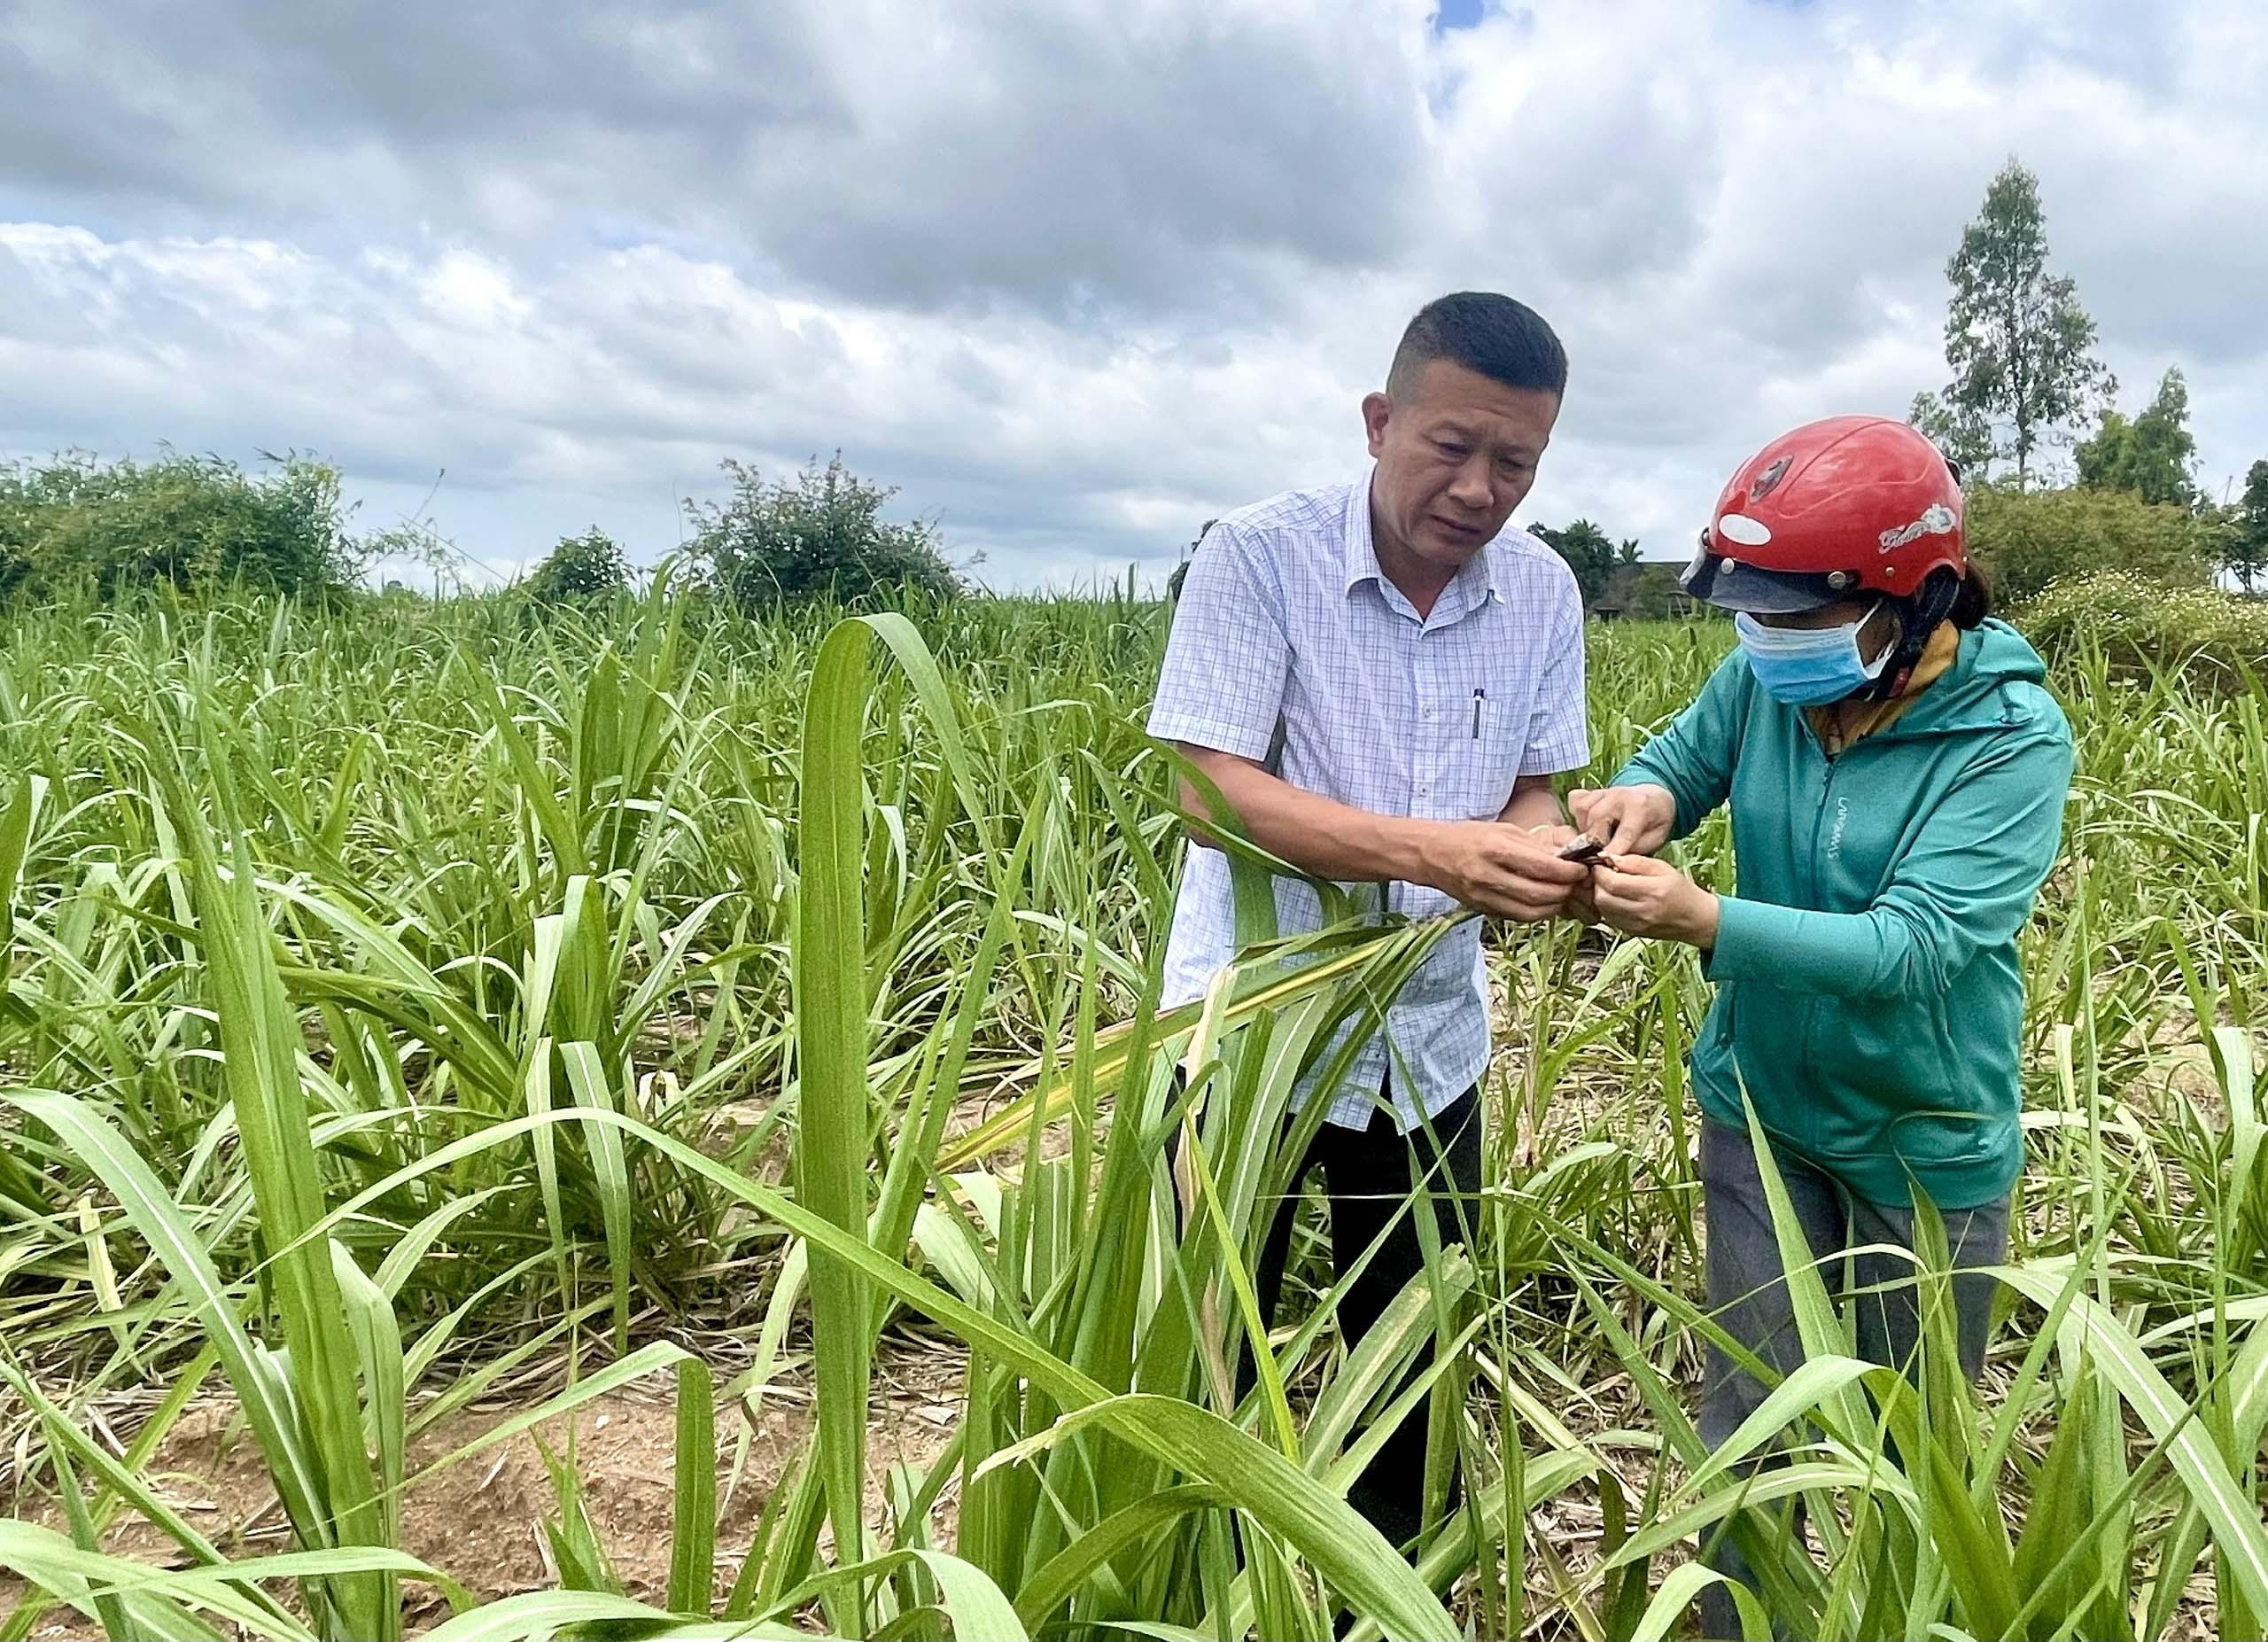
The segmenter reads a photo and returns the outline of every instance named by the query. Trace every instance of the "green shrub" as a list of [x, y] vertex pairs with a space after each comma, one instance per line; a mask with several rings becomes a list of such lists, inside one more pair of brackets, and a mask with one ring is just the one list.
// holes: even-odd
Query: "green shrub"
[[357, 547], [343, 532], [338, 471], [293, 455], [256, 477], [220, 458], [169, 455], [147, 464], [126, 459], [109, 464], [76, 451], [43, 461], [0, 464], [0, 594], [35, 598], [83, 587], [107, 601], [156, 585], [191, 593], [242, 586], [301, 595], [330, 591], [352, 582], [360, 568]]
[[724, 503], [688, 503], [695, 533], [687, 555], [699, 576], [717, 595], [746, 610], [827, 599], [848, 607], [902, 601], [907, 591], [944, 598], [962, 591], [960, 581], [939, 546], [934, 527], [926, 522], [889, 523], [880, 511], [896, 492], [862, 480], [847, 471], [839, 455], [823, 469], [812, 463], [790, 480], [764, 483], [754, 468], [729, 459], [722, 464], [734, 481], [733, 495]]
[[2220, 557], [2220, 525], [2176, 505], [2148, 502], [2128, 492], [2085, 488], [2018, 490], [2000, 486], [1979, 485], [1970, 490], [1966, 509], [1969, 543], [2005, 599], [2019, 602], [2036, 596], [2057, 580], [2118, 570], [2174, 586], [2207, 586]]
[[546, 605], [603, 602], [625, 592], [629, 585], [626, 564], [621, 548], [595, 525], [581, 535], [565, 537], [520, 585], [520, 591], [529, 601]]
[[2124, 670], [2176, 669], [2193, 680], [2233, 684], [2250, 673], [2268, 673], [2268, 603], [2207, 587], [2174, 587], [2132, 572], [2113, 572], [2058, 582], [2018, 614], [2021, 626], [2044, 653], [2064, 658], [2090, 648], [2098, 649], [2113, 665]]

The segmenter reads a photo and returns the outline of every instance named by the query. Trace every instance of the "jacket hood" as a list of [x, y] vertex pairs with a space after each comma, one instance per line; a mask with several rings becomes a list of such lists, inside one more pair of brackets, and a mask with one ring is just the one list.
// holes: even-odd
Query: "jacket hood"
[[2048, 673], [2043, 658], [2014, 628], [1997, 619], [1989, 619], [1962, 635], [1954, 665], [1918, 696], [1899, 720], [1880, 733], [1886, 737], [2019, 725], [2036, 716]]

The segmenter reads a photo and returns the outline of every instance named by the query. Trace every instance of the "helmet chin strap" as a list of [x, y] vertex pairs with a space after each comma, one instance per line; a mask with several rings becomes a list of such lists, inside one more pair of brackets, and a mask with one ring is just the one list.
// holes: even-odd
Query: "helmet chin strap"
[[1931, 575], [1915, 595], [1891, 603], [1900, 629], [1889, 658], [1873, 683], [1849, 698], [1864, 701], [1893, 700], [1903, 692], [1937, 628], [1948, 618], [1961, 591], [1961, 579], [1946, 570]]

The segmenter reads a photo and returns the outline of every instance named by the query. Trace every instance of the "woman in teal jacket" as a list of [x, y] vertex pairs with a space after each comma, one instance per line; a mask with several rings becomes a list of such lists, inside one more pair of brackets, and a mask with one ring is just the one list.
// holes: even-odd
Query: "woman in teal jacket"
[[[2010, 1191], [2020, 1170], [2021, 933], [2056, 854], [2073, 759], [2070, 733], [2032, 648], [1990, 613], [1990, 589], [1965, 556], [1959, 478], [1929, 440], [1902, 423], [1840, 416], [1783, 435], [1743, 466], [1726, 487], [1685, 583], [1696, 595], [1735, 612], [1741, 642], [1690, 706], [1603, 790], [1571, 795], [1574, 820], [1605, 848], [1594, 883], [1598, 914], [1621, 931], [1693, 944], [1718, 994], [1691, 1061], [1702, 1124], [1708, 1300], [1725, 1330], [1783, 1374], [1803, 1360], [1747, 1120], [1751, 1106], [1825, 1278], [1862, 1291], [1856, 1319], [1860, 1348], [1875, 1360], [1906, 1365], [1919, 1331], [1911, 1261], [1836, 1256], [1867, 1245], [1913, 1246], [1917, 1195], [1941, 1214], [1956, 1267], [1995, 1264], [2004, 1253]], [[1729, 804], [1738, 890], [1713, 894], [1651, 854]], [[1766, 1392], [1712, 1347], [1698, 1427], [1713, 1446], [1730, 1436]], [[1972, 1380], [1982, 1367], [1990, 1314], [1990, 1280], [1956, 1277], [1953, 1285], [1961, 1358]], [[1720, 1589], [1704, 1599], [1707, 1634], [1737, 1634], [1728, 1597]], [[1750, 1571], [1728, 1545], [1712, 1560], [1734, 1578]]]

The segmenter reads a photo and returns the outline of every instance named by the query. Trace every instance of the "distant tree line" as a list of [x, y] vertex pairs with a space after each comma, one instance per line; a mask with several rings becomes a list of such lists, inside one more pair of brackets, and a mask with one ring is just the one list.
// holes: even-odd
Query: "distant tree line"
[[[850, 607], [901, 602], [908, 593], [936, 598], [955, 596], [967, 589], [930, 520], [892, 521], [882, 515], [897, 490], [863, 480], [848, 469], [839, 453], [823, 466], [814, 461], [786, 478], [767, 481], [755, 466], [729, 458], [720, 464], [732, 483], [723, 502], [688, 501], [685, 507], [692, 534], [677, 556], [684, 588], [728, 606], [757, 612], [819, 599]], [[538, 609], [584, 606], [620, 597], [631, 589], [630, 571], [621, 549], [597, 526], [563, 540], [514, 590]]]
[[[357, 535], [334, 466], [295, 454], [267, 459], [267, 471], [252, 472], [214, 456], [164, 455], [147, 463], [73, 453], [0, 464], [0, 600], [83, 595], [102, 603], [156, 588], [194, 597], [245, 590], [336, 597], [357, 590], [375, 565], [404, 559], [442, 568], [457, 550], [416, 525]], [[687, 503], [690, 538], [680, 553], [682, 586], [730, 605], [757, 611], [821, 597], [847, 605], [899, 601], [907, 593], [946, 597], [966, 590], [933, 522], [890, 520], [882, 515], [895, 491], [859, 479], [837, 457], [770, 481], [746, 463], [724, 463], [732, 487], [724, 501]], [[507, 593], [535, 611], [590, 605], [619, 597], [633, 587], [627, 555], [596, 525], [563, 540]]]
[[107, 601], [126, 590], [159, 586], [185, 592], [222, 585], [310, 593], [340, 590], [354, 583], [372, 556], [374, 545], [346, 532], [336, 469], [295, 454], [269, 459], [269, 471], [252, 475], [220, 458], [166, 453], [155, 461], [105, 463], [73, 451], [50, 459], [0, 463], [0, 597], [51, 599], [77, 594]]
[[848, 471], [838, 453], [824, 468], [813, 463], [789, 479], [766, 482], [754, 468], [730, 459], [722, 463], [733, 484], [726, 502], [687, 504], [694, 532], [686, 556], [701, 583], [732, 604], [754, 610], [821, 597], [852, 605], [911, 592], [946, 597], [966, 590], [930, 521], [891, 522], [882, 515], [896, 491], [864, 481]]
[[[2186, 380], [2177, 364], [2166, 368], [2149, 402], [2130, 416], [2117, 406], [2117, 383], [2093, 351], [2097, 330], [2070, 277], [2051, 272], [2038, 178], [2013, 159], [1995, 178], [1946, 268], [1952, 290], [1945, 331], [1948, 382], [1915, 398], [1909, 416], [1963, 468], [1972, 547], [2013, 601], [2036, 596], [2052, 583], [2115, 569], [2171, 584], [2205, 585], [2225, 572], [2250, 593], [2268, 574], [2268, 457], [2250, 463], [2241, 492], [2217, 500], [2199, 479]], [[102, 463], [78, 452], [0, 465], [0, 598], [55, 597], [76, 588], [100, 599], [156, 585], [187, 594], [244, 588], [332, 595], [356, 587], [374, 564], [404, 556], [436, 562], [456, 550], [415, 525], [360, 536], [349, 531], [337, 469], [294, 452], [251, 474], [221, 458], [167, 453], [156, 461]], [[736, 460], [722, 463], [731, 486], [723, 501], [688, 502], [682, 584], [722, 603], [756, 611], [820, 597], [850, 605], [966, 590], [932, 521], [883, 517], [896, 492], [851, 474], [839, 456], [774, 479]], [[1638, 543], [1581, 518], [1563, 526], [1529, 526], [1571, 565], [1588, 608], [1636, 616], [1679, 613], [1674, 565], [1644, 563]], [[614, 599], [632, 585], [627, 555], [597, 526], [561, 541], [511, 591], [536, 611]]]
[[2052, 272], [2038, 177], [2013, 158], [1990, 183], [1980, 211], [1946, 267], [1951, 291], [1944, 337], [1951, 377], [1940, 390], [1917, 395], [1908, 417], [1966, 469], [1972, 535], [2012, 596], [2031, 596], [2055, 580], [2118, 570], [2174, 584], [2199, 584], [2225, 571], [2250, 593], [2268, 570], [2268, 458], [2250, 463], [2241, 494], [2218, 502], [2199, 479], [2186, 381], [2178, 364], [2166, 368], [2148, 404], [2130, 417], [2117, 408], [2117, 381], [2093, 352], [2098, 332], [2070, 277]]
[[1588, 608], [1606, 593], [1619, 567], [1637, 565], [1640, 561], [1639, 543], [1631, 538], [1618, 544], [1595, 522], [1581, 518], [1558, 529], [1538, 523], [1527, 526], [1529, 533], [1552, 547], [1568, 564], [1574, 574]]
[[[2155, 585], [2203, 588], [2223, 572], [2251, 594], [2268, 575], [2268, 458], [2250, 463], [2241, 492], [2218, 502], [2200, 479], [2186, 379], [2178, 364], [2166, 368], [2149, 402], [2130, 416], [2117, 406], [2117, 381], [2094, 353], [2098, 332], [2070, 278], [2051, 270], [2038, 177], [2013, 159], [1995, 177], [1946, 268], [1951, 290], [1945, 331], [1949, 379], [1941, 389], [1916, 396], [1908, 416], [1963, 470], [1970, 546], [2011, 603], [2036, 599], [2054, 585], [2114, 572]], [[1568, 562], [1589, 609], [1604, 615], [1682, 614], [1673, 565], [1642, 562], [1635, 541], [1614, 541], [1596, 523], [1581, 518], [1564, 527], [1529, 526]], [[2132, 591], [2119, 594], [2120, 609], [2132, 608]]]

